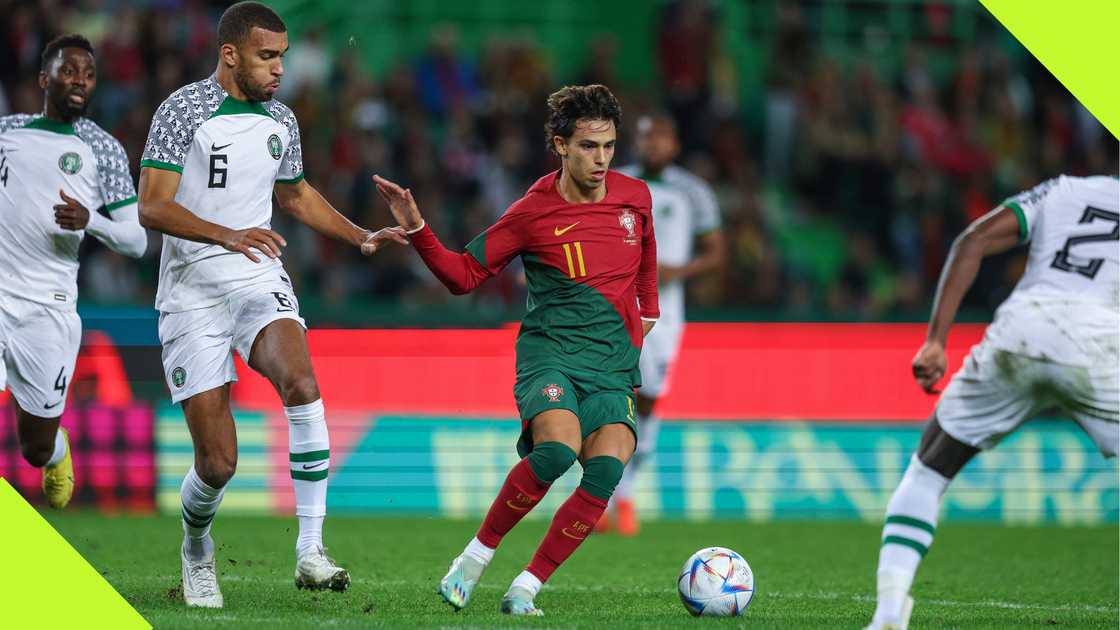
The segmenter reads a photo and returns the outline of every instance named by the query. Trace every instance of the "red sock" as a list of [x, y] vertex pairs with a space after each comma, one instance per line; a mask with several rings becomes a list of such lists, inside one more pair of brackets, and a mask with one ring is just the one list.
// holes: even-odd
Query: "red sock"
[[576, 549], [590, 533], [606, 509], [608, 502], [590, 494], [579, 487], [573, 494], [557, 511], [549, 529], [526, 569], [543, 582], [547, 581], [552, 574]]
[[550, 485], [544, 484], [534, 474], [527, 459], [522, 459], [512, 468], [496, 498], [492, 504], [476, 536], [480, 542], [489, 547], [496, 549], [502, 539], [546, 494]]

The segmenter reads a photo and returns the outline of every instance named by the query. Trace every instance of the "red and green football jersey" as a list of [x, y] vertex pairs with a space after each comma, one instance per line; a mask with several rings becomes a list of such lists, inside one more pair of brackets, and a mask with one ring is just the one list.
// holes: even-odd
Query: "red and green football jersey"
[[503, 269], [514, 257], [522, 257], [528, 286], [528, 309], [517, 339], [517, 373], [546, 366], [597, 373], [634, 386], [640, 385], [637, 367], [642, 341], [642, 320], [655, 320], [659, 316], [656, 277], [656, 252], [650, 194], [644, 182], [613, 171], [607, 173], [605, 198], [597, 203], [569, 203], [557, 191], [558, 170], [538, 180], [496, 223], [468, 244], [466, 254], [454, 254], [445, 250], [428, 227], [411, 236], [424, 261], [453, 293], [465, 293]]

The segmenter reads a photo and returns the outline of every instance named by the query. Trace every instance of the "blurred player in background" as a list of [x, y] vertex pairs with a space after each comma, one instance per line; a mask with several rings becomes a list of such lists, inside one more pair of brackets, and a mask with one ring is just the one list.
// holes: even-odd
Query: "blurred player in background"
[[[644, 116], [638, 121], [636, 143], [639, 162], [619, 171], [645, 181], [650, 190], [658, 248], [658, 278], [661, 315], [656, 328], [645, 340], [640, 360], [641, 385], [636, 398], [639, 435], [636, 451], [612, 499], [618, 532], [629, 537], [639, 532], [633, 499], [635, 480], [640, 467], [655, 450], [661, 420], [655, 415], [657, 399], [667, 392], [671, 370], [679, 348], [685, 322], [685, 279], [718, 270], [724, 264], [726, 247], [721, 229], [720, 213], [714, 193], [704, 180], [673, 163], [681, 150], [675, 126], [670, 116]], [[609, 519], [606, 513], [599, 523], [601, 531], [609, 530]], [[694, 255], [694, 244], [699, 241], [700, 251]]]
[[961, 300], [973, 283], [982, 259], [1029, 241], [1028, 261], [1024, 274], [958, 372], [953, 377], [940, 400], [903, 477], [888, 504], [877, 573], [878, 601], [870, 629], [906, 629], [913, 604], [909, 591], [919, 563], [932, 544], [941, 498], [956, 473], [980, 450], [990, 448], [1038, 412], [1054, 407], [1073, 418], [1092, 438], [1106, 457], [1114, 457], [1120, 447], [1120, 251], [1120, 186], [1116, 177], [1077, 177], [1061, 176], [1005, 201], [1000, 207], [976, 221], [956, 239], [941, 275], [926, 339], [912, 363], [914, 378], [930, 394], [948, 366], [944, 345]]
[[81, 323], [76, 310], [79, 247], [87, 232], [116, 252], [138, 258], [146, 250], [147, 236], [138, 221], [136, 196], [124, 149], [118, 141], [84, 115], [97, 83], [97, 69], [91, 43], [81, 35], [64, 35], [49, 42], [43, 51], [38, 83], [44, 94], [44, 111], [38, 115], [18, 114], [0, 117], [0, 357], [0, 391], [9, 386], [17, 407], [18, 437], [24, 459], [33, 466], [43, 468], [43, 491], [50, 507], [63, 508], [70, 500], [74, 487], [73, 469], [66, 432], [59, 427], [81, 340]]
[[143, 224], [164, 233], [156, 307], [160, 312], [159, 329], [166, 378], [174, 402], [182, 402], [196, 457], [181, 487], [184, 538], [181, 551], [184, 600], [190, 606], [221, 607], [210, 527], [225, 487], [235, 471], [237, 456], [236, 428], [230, 411], [229, 386], [236, 378], [232, 353], [235, 349], [250, 367], [270, 380], [282, 400], [289, 423], [290, 468], [294, 486], [299, 527], [295, 581], [298, 588], [346, 590], [350, 575], [326, 556], [322, 541], [329, 462], [329, 441], [324, 409], [308, 352], [304, 324], [291, 283], [279, 259], [285, 240], [270, 228], [273, 192], [283, 208], [317, 232], [371, 253], [387, 238], [405, 239], [391, 229], [374, 234], [351, 223], [305, 181], [298, 124], [290, 108], [272, 99], [283, 74], [282, 56], [289, 47], [284, 23], [276, 13], [258, 2], [240, 2], [225, 11], [218, 26], [219, 51], [217, 69], [212, 76], [179, 89], [165, 100], [154, 116], [141, 164], [140, 207]]
[[583, 542], [601, 517], [636, 445], [633, 390], [640, 382], [638, 363], [643, 338], [658, 318], [655, 241], [649, 191], [642, 181], [609, 170], [622, 112], [613, 94], [603, 85], [565, 87], [548, 97], [549, 117], [545, 130], [548, 148], [561, 159], [562, 169], [541, 178], [462, 254], [446, 250], [421, 215], [410, 192], [378, 176], [375, 183], [427, 266], [455, 294], [467, 293], [502, 270], [516, 256], [523, 258], [529, 293], [528, 306], [518, 337], [515, 393], [523, 427], [517, 450], [523, 458], [510, 472], [475, 537], [452, 563], [438, 590], [456, 610], [464, 608], [502, 538], [545, 496], [551, 484], [579, 460], [584, 470], [580, 486], [557, 511], [549, 529], [527, 568], [514, 581], [501, 601], [500, 611], [510, 615], [543, 615], [533, 602], [543, 583]]

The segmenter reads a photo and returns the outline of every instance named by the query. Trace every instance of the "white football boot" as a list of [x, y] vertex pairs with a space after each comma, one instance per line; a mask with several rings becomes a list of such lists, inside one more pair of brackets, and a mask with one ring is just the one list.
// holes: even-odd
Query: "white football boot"
[[444, 601], [453, 607], [457, 612], [467, 606], [472, 592], [478, 583], [486, 566], [471, 556], [463, 554], [453, 560], [447, 573], [441, 581], [438, 590]]
[[184, 601], [188, 607], [222, 608], [224, 604], [223, 597], [218, 585], [215, 562], [213, 555], [207, 560], [199, 561], [193, 561], [189, 559], [185, 547], [181, 547], [182, 577], [182, 588]]
[[900, 613], [897, 618], [874, 619], [864, 630], [907, 630], [913, 607], [914, 601], [912, 597], [907, 596], [904, 601]]
[[500, 613], [517, 616], [544, 616], [543, 611], [535, 606], [533, 601], [533, 597], [529, 591], [519, 586], [511, 586], [500, 602]]
[[348, 571], [338, 566], [331, 558], [327, 556], [325, 548], [317, 546], [298, 557], [295, 572], [295, 584], [297, 588], [316, 590], [328, 589], [339, 592], [347, 590], [351, 581]]

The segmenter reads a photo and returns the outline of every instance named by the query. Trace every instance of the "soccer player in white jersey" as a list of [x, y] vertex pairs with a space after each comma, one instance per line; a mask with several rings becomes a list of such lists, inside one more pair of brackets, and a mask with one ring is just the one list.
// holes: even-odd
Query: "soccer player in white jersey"
[[0, 117], [0, 247], [0, 391], [9, 388], [17, 408], [18, 438], [25, 461], [43, 469], [43, 491], [50, 507], [63, 508], [70, 500], [74, 487], [73, 470], [66, 431], [59, 428], [81, 339], [81, 324], [76, 309], [79, 246], [87, 232], [117, 252], [137, 258], [143, 254], [148, 240], [138, 221], [136, 197], [126, 155], [119, 142], [84, 115], [97, 80], [92, 45], [81, 35], [66, 35], [50, 41], [44, 49], [38, 83], [44, 92], [44, 110], [40, 115], [19, 114]]
[[140, 217], [144, 225], [164, 233], [156, 304], [165, 375], [174, 402], [181, 402], [196, 453], [181, 489], [184, 538], [181, 550], [183, 593], [187, 606], [222, 607], [223, 600], [217, 581], [210, 526], [225, 487], [235, 471], [237, 456], [236, 432], [229, 401], [230, 383], [236, 379], [232, 353], [235, 349], [252, 368], [270, 380], [282, 400], [289, 423], [290, 472], [294, 486], [299, 527], [295, 581], [298, 588], [346, 590], [350, 575], [326, 556], [322, 541], [329, 459], [329, 443], [324, 407], [312, 368], [297, 299], [279, 258], [285, 239], [270, 229], [273, 192], [281, 207], [317, 232], [362, 249], [367, 256], [388, 239], [407, 242], [398, 228], [372, 233], [351, 223], [304, 180], [299, 129], [291, 109], [272, 99], [283, 74], [282, 57], [289, 45], [284, 23], [274, 11], [256, 2], [240, 2], [227, 9], [218, 23], [218, 66], [213, 76], [180, 88], [164, 101], [154, 116], [140, 167]]
[[1054, 407], [1078, 422], [1107, 458], [1115, 456], [1120, 445], [1120, 349], [1120, 186], [1116, 177], [1078, 177], [1060, 176], [1012, 198], [968, 227], [954, 242], [941, 276], [926, 337], [912, 364], [913, 376], [927, 393], [936, 393], [935, 386], [946, 371], [945, 341], [962, 298], [973, 283], [982, 259], [1029, 241], [1027, 269], [1014, 290], [997, 311], [980, 344], [976, 345], [945, 389], [903, 477], [888, 503], [877, 574], [878, 599], [870, 629], [906, 629], [913, 604], [909, 591], [919, 563], [932, 543], [942, 496], [952, 479], [978, 451], [990, 448], [1041, 410]]
[[[667, 392], [672, 365], [678, 352], [685, 322], [685, 280], [717, 270], [724, 264], [725, 247], [716, 197], [703, 179], [674, 164], [680, 148], [674, 123], [667, 115], [653, 115], [638, 119], [636, 142], [638, 164], [621, 168], [621, 172], [644, 180], [650, 189], [658, 251], [658, 282], [662, 308], [659, 323], [645, 339], [639, 363], [642, 383], [636, 395], [639, 440], [636, 451], [612, 499], [617, 530], [622, 535], [633, 536], [639, 530], [633, 501], [635, 478], [641, 466], [655, 449], [660, 421], [655, 413], [657, 400]], [[604, 516], [598, 529], [602, 531], [611, 528], [608, 517]], [[699, 242], [699, 252], [693, 248]]]

